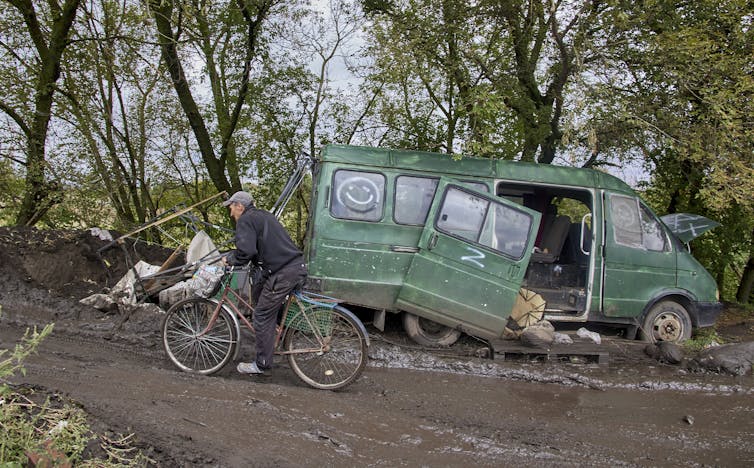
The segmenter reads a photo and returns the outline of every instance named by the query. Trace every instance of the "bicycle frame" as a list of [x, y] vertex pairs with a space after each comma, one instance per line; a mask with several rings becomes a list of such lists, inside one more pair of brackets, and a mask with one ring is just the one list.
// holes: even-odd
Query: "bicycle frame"
[[[288, 296], [281, 320], [281, 325], [277, 325], [274, 345], [276, 354], [280, 355], [295, 354], [302, 354], [325, 351], [329, 351], [329, 338], [322, 336], [318, 327], [313, 323], [306, 311], [303, 302], [333, 308], [338, 304], [336, 300], [325, 296], [315, 295], [317, 299], [308, 298], [298, 291]], [[286, 351], [277, 350], [279, 343], [287, 328], [285, 324], [292, 301], [296, 301], [302, 315], [313, 332], [317, 340], [319, 348], [305, 348]], [[231, 298], [231, 296], [243, 306], [254, 312], [254, 308], [237, 292], [231, 288], [228, 280], [224, 277], [221, 281], [223, 285], [223, 293], [217, 304], [207, 325], [196, 337], [200, 337], [208, 333], [214, 326], [224, 304], [228, 305], [235, 315], [251, 332], [255, 333], [254, 327]]]

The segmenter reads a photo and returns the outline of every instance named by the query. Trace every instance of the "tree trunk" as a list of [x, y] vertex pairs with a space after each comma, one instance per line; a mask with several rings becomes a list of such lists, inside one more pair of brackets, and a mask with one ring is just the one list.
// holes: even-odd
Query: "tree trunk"
[[34, 103], [34, 116], [28, 137], [27, 166], [24, 194], [16, 220], [17, 225], [34, 225], [56, 204], [62, 200], [62, 188], [59, 184], [46, 182], [45, 171], [47, 164], [45, 156], [45, 143], [53, 105], [55, 84], [60, 76], [61, 57], [68, 43], [68, 36], [81, 0], [67, 0], [63, 6], [54, 17], [50, 34], [49, 43], [46, 42], [33, 5], [30, 0], [25, 0], [14, 4], [22, 14], [40, 58], [41, 65], [37, 79]]
[[754, 256], [750, 257], [744, 270], [740, 284], [737, 293], [737, 301], [744, 304], [750, 303], [754, 303], [754, 299], [752, 296], [752, 292], [754, 292]]
[[750, 256], [744, 269], [740, 283], [737, 292], [736, 298], [738, 302], [743, 304], [754, 303], [754, 299], [753, 295], [754, 291], [754, 230], [752, 233]]
[[171, 20], [174, 3], [170, 0], [163, 1], [151, 0], [150, 4], [158, 31], [158, 40], [160, 45], [162, 58], [165, 62], [180, 103], [188, 120], [198, 144], [200, 152], [210, 178], [218, 191], [231, 191], [231, 186], [225, 175], [225, 160], [215, 157], [211, 139], [200, 110], [192, 94], [179, 58], [176, 41], [173, 33]]

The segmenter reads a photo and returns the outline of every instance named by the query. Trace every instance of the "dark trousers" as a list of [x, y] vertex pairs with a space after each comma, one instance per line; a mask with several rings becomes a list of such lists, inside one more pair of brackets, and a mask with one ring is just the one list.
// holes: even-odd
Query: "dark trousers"
[[308, 273], [304, 262], [290, 264], [277, 271], [258, 284], [254, 285], [252, 293], [254, 305], [253, 323], [256, 339], [256, 362], [259, 368], [268, 369], [272, 366], [278, 313], [290, 293], [304, 286]]

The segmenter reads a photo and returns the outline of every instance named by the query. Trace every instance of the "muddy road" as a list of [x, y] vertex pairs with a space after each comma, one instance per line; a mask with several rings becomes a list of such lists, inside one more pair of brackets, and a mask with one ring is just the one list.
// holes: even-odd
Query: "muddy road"
[[[658, 375], [625, 375], [614, 369], [559, 365], [492, 362], [473, 358], [425, 357], [446, 368], [442, 371], [389, 368], [391, 359], [417, 363], [416, 356], [378, 342], [376, 359], [359, 381], [340, 393], [309, 389], [282, 363], [271, 377], [239, 376], [230, 367], [217, 376], [203, 377], [175, 371], [159, 349], [135, 349], [131, 345], [55, 332], [44, 341], [38, 354], [27, 362], [27, 375], [14, 380], [78, 401], [87, 413], [116, 433], [135, 433], [139, 446], [161, 466], [467, 466], [471, 465], [640, 466], [752, 466], [754, 462], [754, 394], [750, 378], [699, 379], [661, 368]], [[24, 330], [5, 324], [0, 331], [0, 343], [12, 343]], [[542, 383], [549, 378], [560, 383]]]
[[[213, 377], [184, 374], [173, 367], [160, 348], [160, 311], [101, 312], [79, 304], [77, 300], [112, 284], [124, 271], [104, 272], [91, 252], [99, 246], [86, 233], [46, 233], [0, 228], [0, 349], [15, 346], [27, 327], [55, 322], [55, 330], [26, 362], [26, 376], [13, 376], [12, 383], [29, 386], [40, 394], [56, 394], [83, 407], [95, 428], [117, 434], [134, 434], [137, 446], [159, 466], [500, 466], [754, 466], [754, 377], [691, 373], [678, 366], [662, 365], [642, 354], [642, 343], [606, 338], [599, 349], [610, 354], [610, 364], [488, 360], [475, 357], [476, 342], [470, 339], [440, 353], [415, 350], [394, 325], [384, 335], [371, 328], [370, 363], [359, 380], [341, 392], [310, 390], [280, 359], [272, 377], [239, 376], [232, 365]], [[748, 319], [734, 324], [740, 338], [751, 339], [754, 323]], [[252, 341], [245, 336], [244, 359], [252, 356]], [[145, 260], [158, 253], [143, 251]]]

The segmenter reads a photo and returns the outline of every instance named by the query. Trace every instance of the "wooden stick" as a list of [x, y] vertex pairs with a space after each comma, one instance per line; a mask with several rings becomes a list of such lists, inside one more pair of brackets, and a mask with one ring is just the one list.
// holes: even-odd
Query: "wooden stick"
[[[163, 263], [157, 271], [156, 273], [162, 272], [172, 265], [179, 254], [183, 252], [183, 246], [179, 245]], [[153, 278], [144, 283], [143, 287], [145, 291], [149, 295], [149, 291], [157, 280], [156, 278]]]
[[122, 244], [125, 239], [144, 230], [157, 226], [182, 215], [203, 204], [213, 199], [223, 195], [228, 196], [227, 192], [223, 191], [187, 207], [159, 220], [142, 226], [128, 233], [121, 236], [99, 250], [103, 251], [111, 246], [115, 244]]

